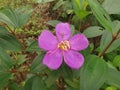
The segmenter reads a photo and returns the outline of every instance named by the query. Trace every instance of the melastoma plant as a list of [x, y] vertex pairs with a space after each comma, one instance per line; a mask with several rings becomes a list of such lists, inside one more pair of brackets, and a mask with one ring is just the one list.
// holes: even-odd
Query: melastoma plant
[[[53, 26], [56, 24], [55, 29], [55, 34], [53, 34], [48, 30], [43, 30], [38, 38], [38, 41], [36, 41], [34, 36], [29, 38], [30, 35], [23, 33], [26, 29], [30, 29], [32, 20], [30, 21], [29, 25], [24, 27], [24, 25], [30, 17], [31, 10], [26, 11], [27, 7], [23, 7], [15, 10], [10, 7], [6, 7], [0, 8], [0, 90], [120, 90], [120, 20], [117, 18], [120, 13], [120, 0], [40, 0], [43, 1], [58, 1], [55, 6], [59, 7], [64, 5], [68, 7], [67, 11], [60, 9], [56, 12], [60, 11], [59, 16], [61, 17], [62, 12], [65, 11], [63, 14], [68, 11], [71, 13], [67, 18], [62, 18], [63, 22], [65, 20], [70, 22], [75, 29], [79, 28], [79, 31], [76, 30], [77, 34], [72, 36], [70, 25], [67, 23], [57, 23], [62, 21], [52, 20], [46, 23]], [[52, 15], [52, 8], [46, 11], [51, 10], [49, 15]], [[33, 3], [33, 6], [38, 7], [38, 4]], [[91, 38], [90, 39], [89, 43], [87, 38]], [[87, 17], [85, 17], [89, 14], [92, 14]], [[31, 28], [36, 31], [36, 28]], [[80, 54], [80, 50], [83, 50]], [[41, 25], [40, 23], [40, 28], [42, 28]], [[63, 3], [59, 5], [58, 3]], [[18, 32], [22, 30], [22, 32]], [[37, 9], [43, 9], [39, 8]]]
[[67, 23], [60, 23], [58, 24], [57, 24], [55, 28], [56, 36], [51, 33], [51, 32], [47, 30], [43, 30], [43, 31], [39, 37], [38, 41], [39, 47], [47, 51], [47, 52], [43, 59], [43, 64], [44, 64], [51, 69], [55, 70], [59, 68], [61, 65], [63, 61], [64, 59], [64, 61], [70, 68], [74, 69], [78, 69], [83, 65], [84, 61], [84, 56], [78, 52], [78, 51], [86, 49], [88, 47], [89, 43], [85, 35], [83, 34], [77, 34], [73, 36], [71, 36], [71, 34], [70, 25]]

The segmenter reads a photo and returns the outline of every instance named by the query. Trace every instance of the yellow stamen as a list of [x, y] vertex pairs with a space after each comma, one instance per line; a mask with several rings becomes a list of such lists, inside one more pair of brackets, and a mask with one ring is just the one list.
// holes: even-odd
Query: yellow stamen
[[62, 41], [58, 44], [58, 48], [62, 50], [66, 50], [70, 49], [70, 46], [69, 41], [65, 40], [66, 41]]

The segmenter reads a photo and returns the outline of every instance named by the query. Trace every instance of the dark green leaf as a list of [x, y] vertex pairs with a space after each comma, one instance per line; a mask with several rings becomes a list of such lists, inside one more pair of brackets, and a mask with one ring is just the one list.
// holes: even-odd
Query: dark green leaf
[[65, 3], [65, 1], [61, 0], [59, 0], [55, 5], [53, 8], [53, 10], [55, 10], [59, 8], [59, 7]]
[[[102, 52], [108, 45], [109, 45], [112, 40], [112, 33], [106, 30], [105, 32], [104, 30], [100, 43], [100, 48]], [[105, 53], [108, 53], [114, 50], [120, 46], [120, 38], [118, 39], [116, 39], [110, 46]]]
[[79, 80], [75, 79], [72, 80], [66, 79], [65, 78], [65, 82], [70, 86], [76, 89], [79, 89]]
[[[33, 10], [30, 10], [29, 7], [23, 6], [25, 7], [23, 7], [16, 9], [16, 13], [18, 18], [18, 23], [19, 27], [23, 26], [28, 20]], [[29, 10], [28, 11], [28, 9], [29, 9]]]
[[0, 34], [0, 47], [1, 47], [6, 50], [15, 51], [19, 51], [23, 48], [21, 46], [14, 36], [9, 34]]
[[59, 23], [61, 22], [57, 20], [51, 20], [47, 22], [47, 24], [53, 26], [54, 27]]
[[8, 86], [9, 88], [9, 90], [20, 90], [19, 86], [14, 82], [11, 81]]
[[59, 70], [55, 70], [57, 71], [52, 71], [50, 72], [48, 77], [45, 81], [45, 82], [47, 86], [48, 87], [52, 87], [50, 86], [54, 85], [55, 81], [57, 80], [60, 75]]
[[114, 26], [113, 27], [113, 34], [115, 35], [120, 29], [120, 21], [116, 21], [118, 20], [114, 21], [113, 22]]
[[27, 11], [25, 11], [25, 8], [21, 8], [16, 10], [16, 11], [12, 9], [14, 8], [8, 7], [4, 7], [6, 8], [2, 8], [0, 11], [0, 21], [15, 28], [20, 28], [20, 27], [24, 25], [22, 24], [25, 24], [30, 16], [30, 15], [32, 11], [31, 10]]
[[0, 90], [5, 90], [3, 89], [5, 86], [6, 85], [8, 84], [8, 80], [12, 77], [12, 74], [8, 72], [4, 72], [6, 71], [2, 72], [0, 70], [0, 82], [1, 80], [0, 85]]
[[120, 71], [114, 70], [116, 69], [109, 68], [108, 71], [106, 79], [106, 82], [107, 84], [115, 86], [120, 89]]
[[103, 32], [103, 33], [100, 43], [100, 48], [102, 52], [108, 45], [111, 41], [112, 39], [112, 33], [106, 30]]
[[40, 72], [47, 67], [42, 64], [42, 60], [44, 55], [44, 53], [42, 53], [36, 57], [33, 61], [31, 65], [30, 70], [32, 72]]
[[106, 53], [104, 56], [105, 60], [112, 61], [113, 61], [117, 54], [116, 52], [109, 52], [111, 53]]
[[102, 28], [98, 26], [90, 26], [92, 27], [88, 27], [83, 33], [89, 38], [95, 37], [98, 36], [99, 36], [104, 32], [101, 30]]
[[108, 13], [111, 14], [120, 14], [120, 0], [104, 0], [103, 5], [103, 6]]
[[8, 33], [7, 29], [4, 27], [0, 26], [0, 34], [4, 34]]
[[[85, 57], [91, 54], [92, 51], [90, 46], [87, 46], [89, 47], [82, 51], [81, 52]], [[92, 46], [92, 48], [93, 48], [93, 47]]]
[[25, 86], [24, 85], [23, 90], [32, 90], [32, 87], [33, 81], [35, 77], [36, 76], [32, 77], [26, 81]]
[[60, 75], [63, 77], [67, 79], [73, 79], [73, 74], [72, 69], [67, 66], [67, 65], [63, 63], [59, 70]]
[[106, 52], [106, 53], [110, 52], [114, 50], [120, 46], [120, 38], [118, 39], [116, 39], [111, 45]]
[[104, 60], [94, 55], [92, 55], [88, 56], [85, 60], [86, 60], [86, 62], [83, 67], [81, 71], [80, 80], [80, 90], [90, 90], [88, 89], [93, 90], [99, 90], [100, 87], [104, 84], [106, 77], [107, 69], [107, 65], [104, 61]]
[[46, 90], [46, 87], [42, 79], [42, 78], [36, 76], [33, 81], [32, 83], [32, 87], [31, 90]]
[[0, 21], [4, 23], [14, 27], [18, 27], [18, 19], [16, 14], [12, 8], [10, 7], [4, 7], [6, 8], [2, 8], [0, 11]]
[[93, 12], [93, 13], [102, 26], [107, 30], [112, 32], [112, 25], [113, 25], [111, 21], [110, 16], [108, 14], [100, 4], [100, 2], [99, 4], [97, 0], [87, 0]]
[[57, 88], [56, 84], [55, 84], [50, 87], [46, 89], [48, 90], [57, 90]]
[[32, 52], [36, 51], [37, 52], [38, 51], [39, 53], [41, 49], [38, 47], [38, 41], [35, 41], [35, 40], [31, 42], [30, 43], [27, 48], [26, 51]]
[[68, 86], [66, 86], [66, 90], [78, 90], [78, 89]]
[[12, 67], [13, 63], [11, 58], [1, 47], [0, 49], [0, 71], [3, 70], [1, 71], [6, 70], [8, 70]]

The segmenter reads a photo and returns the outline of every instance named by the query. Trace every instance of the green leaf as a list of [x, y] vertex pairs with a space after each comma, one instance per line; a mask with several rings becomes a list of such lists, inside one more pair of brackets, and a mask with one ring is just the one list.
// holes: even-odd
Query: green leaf
[[113, 60], [114, 67], [115, 66], [120, 68], [120, 55], [117, 55]]
[[16, 28], [18, 27], [18, 18], [16, 14], [12, 8], [10, 7], [4, 7], [6, 8], [2, 8], [0, 11], [0, 21], [7, 24]]
[[[100, 43], [100, 48], [102, 52], [109, 44], [112, 40], [112, 33], [106, 30], [105, 32], [104, 30]], [[110, 46], [105, 53], [108, 53], [114, 50], [120, 46], [120, 38], [118, 39], [116, 39]]]
[[114, 50], [120, 46], [120, 38], [118, 39], [116, 39], [111, 45], [106, 52], [107, 53], [108, 53]]
[[102, 5], [106, 11], [110, 14], [120, 14], [120, 0], [104, 0], [104, 1]]
[[29, 19], [31, 14], [33, 10], [28, 8], [31, 8], [29, 7], [24, 6], [22, 7], [21, 7], [15, 10], [16, 13], [18, 18], [18, 23], [19, 27], [23, 26], [28, 20]]
[[75, 26], [74, 25], [70, 25], [71, 33], [72, 37], [76, 32], [78, 30], [75, 30]]
[[53, 10], [56, 10], [66, 2], [62, 0], [60, 0], [54, 5]]
[[86, 16], [90, 13], [85, 10], [77, 10], [79, 11], [76, 10], [75, 12], [76, 14], [81, 20], [86, 17]]
[[70, 86], [76, 89], [79, 89], [79, 80], [75, 79], [72, 80], [66, 79], [65, 78], [65, 82]]
[[106, 79], [106, 83], [110, 85], [112, 85], [120, 89], [120, 71], [118, 71], [109, 67]]
[[33, 51], [40, 52], [41, 50], [38, 46], [38, 41], [34, 40], [35, 41], [29, 42], [31, 43], [27, 46], [26, 51], [31, 52], [35, 52]]
[[86, 62], [82, 68], [80, 78], [80, 90], [90, 90], [88, 89], [93, 90], [99, 90], [100, 87], [104, 84], [106, 76], [107, 70], [107, 65], [104, 60], [94, 55], [92, 55], [88, 56], [85, 60], [86, 60]]
[[51, 20], [47, 22], [47, 24], [53, 26], [54, 27], [59, 23], [61, 22], [57, 20]]
[[1, 47], [6, 50], [15, 51], [21, 51], [22, 47], [21, 46], [14, 36], [9, 34], [0, 34], [0, 47]]
[[117, 90], [117, 88], [112, 86], [108, 87], [104, 90]]
[[111, 32], [107, 31], [108, 30], [105, 30], [102, 35], [102, 37], [100, 43], [100, 48], [102, 52], [108, 45], [111, 41], [112, 40], [112, 36]]
[[89, 4], [84, 0], [73, 0], [72, 2], [74, 11], [75, 13], [81, 20], [89, 14], [90, 13], [86, 10], [86, 6]]
[[25, 24], [30, 16], [30, 15], [32, 11], [31, 10], [25, 11], [25, 6], [24, 8], [20, 8], [15, 11], [16, 10], [12, 10], [14, 9], [10, 7], [5, 7], [1, 9], [0, 12], [0, 21], [6, 24], [15, 28], [19, 28]]
[[105, 60], [112, 61], [114, 61], [112, 60], [116, 57], [117, 53], [115, 52], [109, 52], [111, 53], [106, 53], [104, 56]]
[[114, 26], [113, 27], [113, 34], [116, 34], [120, 29], [120, 21], [116, 20], [114, 21], [113, 22]]
[[47, 67], [42, 64], [42, 60], [44, 55], [44, 53], [42, 53], [36, 57], [33, 61], [30, 68], [30, 72], [33, 72], [31, 73], [36, 72], [40, 72]]
[[71, 87], [67, 85], [66, 88], [66, 90], [78, 90], [78, 89]]
[[26, 55], [20, 55], [22, 54], [16, 56], [16, 60], [14, 61], [15, 63], [15, 65], [19, 65], [23, 64], [26, 60]]
[[83, 32], [87, 37], [88, 38], [96, 37], [102, 35], [103, 31], [101, 30], [102, 28], [98, 26], [92, 26], [90, 27], [89, 27]]
[[57, 71], [51, 71], [48, 76], [48, 77], [45, 81], [46, 85], [48, 88], [52, 86], [52, 84], [53, 86], [56, 80], [57, 80], [60, 75], [59, 70], [55, 70]]
[[72, 68], [70, 68], [65, 64], [63, 63], [59, 70], [60, 75], [64, 78], [67, 79], [73, 79], [73, 73], [71, 69]]
[[32, 76], [34, 77], [29, 78], [26, 82], [24, 87], [23, 90], [46, 90], [46, 87], [44, 81], [41, 77], [36, 76]]
[[57, 90], [57, 87], [55, 83], [54, 85], [53, 85], [50, 87], [45, 90]]
[[42, 78], [36, 76], [33, 81], [32, 83], [32, 87], [31, 90], [46, 90], [46, 88], [45, 84], [42, 79]]
[[0, 71], [8, 70], [12, 67], [13, 63], [12, 61], [13, 61], [9, 55], [1, 48], [0, 49]]
[[18, 21], [17, 15], [15, 13], [12, 8], [8, 7], [0, 9], [0, 21], [14, 27], [17, 27], [17, 22], [18, 24], [17, 20]]
[[10, 84], [8, 86], [10, 90], [20, 90], [19, 86], [14, 82], [12, 81], [8, 83]]
[[[75, 5], [76, 9], [86, 10], [88, 3], [86, 0], [73, 0], [73, 2]], [[77, 9], [77, 7], [78, 7], [78, 8]]]
[[4, 72], [6, 71], [2, 72], [0, 70], [0, 82], [1, 80], [0, 86], [0, 90], [5, 90], [3, 88], [8, 84], [8, 80], [12, 77], [12, 74], [8, 72]]
[[4, 34], [8, 33], [7, 29], [4, 27], [0, 26], [0, 34]]
[[99, 4], [97, 0], [87, 0], [93, 12], [93, 13], [97, 19], [104, 28], [109, 31], [112, 31], [112, 25], [113, 25], [109, 15], [108, 14], [100, 4], [100, 2]]
[[32, 84], [35, 77], [34, 75], [33, 77], [32, 77], [26, 81], [25, 86], [24, 85], [23, 90], [32, 90]]

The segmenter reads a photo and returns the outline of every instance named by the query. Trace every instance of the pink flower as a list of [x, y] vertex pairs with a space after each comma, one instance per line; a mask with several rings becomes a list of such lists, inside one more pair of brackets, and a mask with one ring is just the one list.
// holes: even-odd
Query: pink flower
[[84, 58], [83, 55], [78, 52], [79, 50], [83, 50], [88, 47], [89, 43], [87, 39], [84, 34], [77, 34], [70, 38], [71, 33], [69, 24], [67, 23], [61, 23], [57, 24], [55, 28], [56, 34], [56, 36], [54, 36], [51, 32], [47, 30], [43, 30], [41, 34], [38, 39], [38, 41], [39, 47], [47, 51], [47, 52], [43, 59], [43, 64], [47, 66], [49, 68], [55, 70], [57, 69], [61, 66], [63, 59], [64, 61], [70, 68], [74, 69], [78, 69], [82, 66], [84, 62]]

